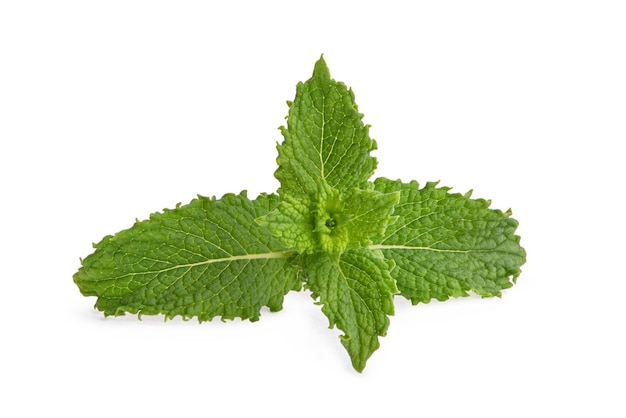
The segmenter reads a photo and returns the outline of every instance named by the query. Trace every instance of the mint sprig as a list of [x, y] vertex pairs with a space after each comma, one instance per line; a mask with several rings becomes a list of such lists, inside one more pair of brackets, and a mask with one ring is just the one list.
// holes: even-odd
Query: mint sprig
[[416, 304], [468, 295], [470, 291], [485, 297], [496, 296], [514, 284], [526, 256], [515, 233], [517, 223], [508, 212], [490, 209], [488, 201], [454, 193], [431, 182], [421, 189], [416, 182], [404, 183], [381, 178], [369, 182], [377, 163], [371, 152], [377, 148], [355, 104], [353, 90], [332, 79], [323, 57], [316, 63], [311, 80], [298, 84], [294, 101], [289, 103], [287, 127], [280, 127], [285, 140], [278, 146], [276, 178], [281, 182], [277, 195], [263, 194], [251, 201], [243, 191], [240, 195], [227, 194], [220, 199], [200, 197], [185, 205], [159, 213], [95, 244], [95, 252], [84, 259], [73, 279], [84, 296], [97, 296], [96, 308], [108, 316], [126, 314], [178, 316], [206, 321], [216, 317], [258, 320], [263, 305], [274, 311], [282, 309], [283, 296], [291, 290], [309, 289], [332, 326], [342, 330], [341, 341], [348, 352], [354, 368], [360, 372], [388, 329], [394, 295], [399, 294]]

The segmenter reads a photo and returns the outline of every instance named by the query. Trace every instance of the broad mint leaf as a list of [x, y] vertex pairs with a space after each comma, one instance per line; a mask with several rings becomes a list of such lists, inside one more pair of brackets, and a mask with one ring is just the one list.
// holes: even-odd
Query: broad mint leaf
[[196, 317], [201, 321], [209, 320], [216, 316], [226, 319], [238, 318], [257, 320], [262, 306], [267, 306], [273, 311], [281, 310], [284, 293], [301, 288], [297, 272], [291, 261], [295, 253], [285, 250], [278, 240], [265, 229], [255, 224], [253, 220], [274, 208], [278, 202], [277, 196], [260, 195], [256, 200], [249, 200], [244, 193], [238, 195], [229, 194], [220, 199], [200, 197], [189, 204], [151, 215], [149, 220], [138, 222], [132, 227], [113, 236], [108, 236], [95, 246], [96, 251], [82, 261], [83, 265], [73, 279], [85, 296], [98, 296], [96, 307], [107, 315], [122, 315], [126, 312], [144, 314], [164, 314], [168, 319], [179, 315], [185, 318]]
[[362, 122], [362, 115], [358, 111], [353, 92], [342, 83], [332, 79], [323, 57], [316, 62], [312, 78], [305, 82], [298, 84], [294, 102], [289, 102], [289, 114], [287, 120], [287, 127], [280, 127], [285, 140], [278, 147], [278, 168], [275, 175], [281, 184], [279, 191], [281, 198], [290, 195], [294, 197], [308, 196], [313, 199], [326, 195], [333, 189], [343, 193], [364, 184], [372, 175], [377, 163], [375, 158], [370, 156], [370, 152], [376, 148], [376, 143], [369, 136], [369, 127]]
[[338, 261], [327, 255], [320, 255], [316, 257], [307, 257], [305, 263], [306, 287], [312, 291], [313, 298], [318, 299], [324, 313], [329, 319], [331, 328], [335, 326], [345, 333], [339, 338], [351, 357], [353, 367], [360, 372], [364, 369], [367, 360], [380, 345], [377, 337], [386, 335], [389, 324], [388, 316], [394, 314], [393, 295], [398, 292], [394, 281], [389, 275], [389, 271], [393, 264], [386, 260], [378, 252], [360, 249], [345, 251]]
[[452, 297], [467, 296], [470, 291], [486, 297], [501, 295], [501, 290], [511, 287], [520, 273], [520, 266], [525, 262], [526, 254], [514, 232], [519, 223], [510, 217], [511, 213], [490, 209], [488, 201], [481, 199], [470, 199], [471, 194], [452, 194], [447, 187], [436, 187], [436, 183], [428, 183], [421, 190], [416, 182], [406, 183], [379, 178], [375, 182], [375, 189], [386, 193], [396, 191], [402, 194], [394, 212], [399, 220], [388, 227], [386, 231], [371, 248], [380, 249], [386, 258], [394, 260], [397, 266], [391, 272], [401, 293], [415, 304], [436, 299], [442, 301]]

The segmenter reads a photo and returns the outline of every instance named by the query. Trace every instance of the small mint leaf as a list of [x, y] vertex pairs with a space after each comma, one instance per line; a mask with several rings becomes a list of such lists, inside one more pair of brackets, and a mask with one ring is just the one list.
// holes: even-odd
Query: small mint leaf
[[307, 198], [297, 199], [287, 196], [280, 203], [278, 207], [262, 217], [256, 220], [258, 224], [265, 227], [278, 238], [284, 247], [289, 249], [293, 249], [301, 253], [311, 253], [316, 249], [315, 229], [315, 217], [311, 210], [312, 204]]
[[375, 236], [383, 234], [389, 224], [393, 224], [397, 217], [391, 216], [400, 197], [400, 192], [382, 193], [372, 190], [355, 190], [345, 199], [345, 223], [349, 238], [349, 248], [358, 248], [372, 244], [371, 238]]

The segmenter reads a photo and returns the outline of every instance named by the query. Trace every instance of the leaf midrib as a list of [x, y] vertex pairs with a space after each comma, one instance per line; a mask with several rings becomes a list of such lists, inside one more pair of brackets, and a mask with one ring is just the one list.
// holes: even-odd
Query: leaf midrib
[[[118, 280], [125, 277], [138, 275], [155, 274], [157, 275], [166, 272], [182, 268], [186, 268], [191, 269], [195, 267], [218, 263], [225, 262], [244, 261], [263, 259], [278, 259], [291, 257], [297, 255], [297, 251], [284, 251], [280, 252], [274, 252], [239, 255], [235, 255], [227, 257], [213, 259], [209, 259], [195, 263], [179, 264], [163, 269], [131, 272], [118, 276], [109, 278], [108, 280]], [[100, 281], [105, 281], [108, 279], [104, 279]]]
[[368, 249], [373, 250], [419, 250], [436, 252], [449, 253], [478, 253], [493, 252], [494, 250], [487, 249], [481, 250], [475, 250], [477, 249], [469, 250], [441, 249], [432, 247], [420, 246], [393, 245], [392, 245], [376, 244], [368, 247]]

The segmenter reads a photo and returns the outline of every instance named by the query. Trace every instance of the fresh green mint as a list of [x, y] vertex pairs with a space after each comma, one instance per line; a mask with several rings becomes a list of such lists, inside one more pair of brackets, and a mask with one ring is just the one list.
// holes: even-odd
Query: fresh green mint
[[157, 214], [95, 244], [95, 252], [84, 259], [73, 279], [84, 296], [97, 296], [96, 308], [108, 316], [125, 314], [177, 316], [207, 321], [215, 317], [258, 320], [263, 306], [273, 311], [281, 311], [284, 295], [293, 290], [308, 289], [331, 323], [343, 332], [340, 338], [356, 370], [361, 372], [387, 330], [394, 311], [393, 297], [398, 294], [416, 304], [468, 295], [470, 291], [485, 297], [497, 296], [514, 284], [527, 255], [514, 232], [518, 225], [509, 212], [490, 209], [488, 201], [450, 192], [448, 188], [429, 182], [422, 188], [414, 181], [407, 183], [380, 178], [370, 181], [378, 162], [370, 153], [377, 148], [356, 106], [352, 90], [332, 79], [323, 57], [315, 64], [312, 79], [298, 84], [295, 99], [289, 105], [287, 127], [280, 127], [285, 141], [278, 145], [276, 178], [281, 182], [277, 194], [262, 194], [251, 201], [245, 193], [224, 195], [221, 199], [202, 197]]

